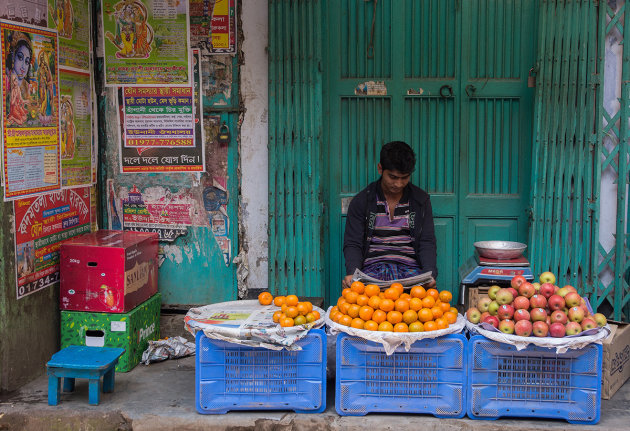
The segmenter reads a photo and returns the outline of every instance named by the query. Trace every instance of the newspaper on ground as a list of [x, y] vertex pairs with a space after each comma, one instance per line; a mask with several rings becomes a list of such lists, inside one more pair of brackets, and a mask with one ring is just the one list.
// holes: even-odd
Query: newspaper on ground
[[409, 278], [386, 281], [380, 280], [363, 273], [360, 269], [355, 269], [353, 276], [353, 281], [360, 281], [366, 284], [375, 284], [381, 288], [385, 287], [389, 287], [392, 283], [396, 282], [400, 283], [404, 287], [410, 287], [418, 285], [423, 285], [434, 281], [431, 271], [426, 272]]
[[526, 337], [503, 333], [487, 323], [475, 324], [465, 320], [466, 327], [471, 334], [480, 334], [491, 340], [515, 346], [517, 350], [522, 350], [531, 345], [548, 348], [555, 348], [557, 354], [561, 354], [570, 349], [581, 349], [589, 344], [594, 343], [601, 344], [611, 333], [611, 328], [607, 325], [600, 328], [585, 331], [578, 335], [566, 336], [560, 338], [548, 337], [538, 337], [532, 336]]
[[282, 327], [273, 321], [273, 313], [280, 308], [273, 305], [264, 306], [259, 304], [258, 300], [240, 300], [207, 305], [190, 309], [185, 317], [185, 329], [194, 335], [201, 330], [209, 338], [255, 347], [262, 347], [273, 350], [302, 350], [296, 342], [305, 337], [310, 329], [323, 326], [325, 311], [313, 305], [313, 309], [318, 311], [321, 317], [317, 321], [292, 327]]
[[382, 345], [387, 355], [392, 355], [399, 346], [403, 345], [407, 353], [411, 348], [412, 344], [417, 341], [426, 339], [437, 338], [445, 335], [461, 333], [465, 326], [465, 320], [463, 316], [458, 314], [456, 322], [445, 329], [426, 332], [391, 332], [371, 331], [354, 328], [338, 324], [330, 319], [330, 313], [332, 306], [327, 310], [326, 317], [326, 323], [329, 334], [336, 335], [341, 332], [368, 340]]
[[153, 362], [157, 362], [166, 360], [180, 358], [195, 354], [196, 348], [195, 343], [191, 342], [180, 336], [177, 336], [158, 340], [149, 340], [149, 344], [147, 348], [143, 353], [141, 362], [147, 365]]

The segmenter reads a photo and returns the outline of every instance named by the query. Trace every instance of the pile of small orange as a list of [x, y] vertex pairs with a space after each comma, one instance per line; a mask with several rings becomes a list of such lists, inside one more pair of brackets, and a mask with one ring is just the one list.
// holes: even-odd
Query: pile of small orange
[[283, 327], [290, 327], [316, 321], [320, 319], [320, 313], [313, 309], [312, 303], [308, 301], [300, 301], [296, 295], [278, 296], [274, 297], [268, 292], [262, 292], [258, 297], [260, 305], [269, 305], [273, 302], [274, 305], [280, 307], [280, 310], [275, 311], [273, 315], [273, 321], [279, 324]]
[[451, 292], [445, 290], [440, 292], [432, 288], [426, 289], [421, 286], [413, 286], [408, 293], [404, 293], [403, 286], [399, 283], [394, 283], [382, 292], [377, 285], [371, 284], [365, 285], [361, 282], [355, 280], [350, 287], [343, 289], [342, 295], [330, 312], [330, 317], [333, 321], [345, 326], [373, 331], [416, 332], [432, 331], [447, 328], [457, 320], [457, 309], [449, 305], [452, 298]]

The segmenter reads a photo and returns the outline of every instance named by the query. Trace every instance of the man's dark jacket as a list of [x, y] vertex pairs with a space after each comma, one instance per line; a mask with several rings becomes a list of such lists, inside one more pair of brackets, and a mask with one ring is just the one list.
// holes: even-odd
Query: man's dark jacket
[[[343, 250], [347, 275], [353, 274], [356, 268], [361, 269], [368, 252], [370, 243], [372, 239], [377, 209], [377, 194], [384, 200], [380, 179], [370, 184], [353, 198], [349, 205], [345, 229]], [[409, 226], [417, 262], [423, 272], [432, 271], [433, 278], [437, 280], [436, 243], [432, 210], [429, 195], [422, 189], [409, 183], [406, 187], [403, 195], [409, 195]]]

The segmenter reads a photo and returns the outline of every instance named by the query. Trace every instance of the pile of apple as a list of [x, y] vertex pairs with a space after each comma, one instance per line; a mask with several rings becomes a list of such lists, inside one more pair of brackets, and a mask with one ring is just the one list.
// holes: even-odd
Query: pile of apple
[[530, 283], [521, 275], [514, 276], [511, 281], [511, 287], [503, 288], [495, 285], [490, 287], [487, 295], [479, 299], [476, 307], [469, 308], [466, 313], [467, 320], [475, 324], [483, 322], [491, 325], [506, 334], [513, 334], [526, 337], [530, 336], [543, 337], [549, 336], [558, 338], [571, 335], [575, 335], [587, 330], [604, 326], [607, 322], [606, 317], [600, 313], [591, 315], [584, 300], [573, 286], [567, 285], [561, 288], [555, 285], [556, 279], [554, 274], [547, 271], [539, 275], [540, 282]]

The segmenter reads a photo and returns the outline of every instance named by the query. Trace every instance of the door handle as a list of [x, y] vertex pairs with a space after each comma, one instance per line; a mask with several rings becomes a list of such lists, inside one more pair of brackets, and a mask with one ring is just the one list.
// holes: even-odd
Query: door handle
[[469, 98], [475, 97], [476, 88], [474, 85], [470, 84], [465, 87], [465, 91]]
[[442, 98], [450, 98], [454, 97], [452, 86], [448, 85], [444, 85], [440, 88], [439, 93]]

